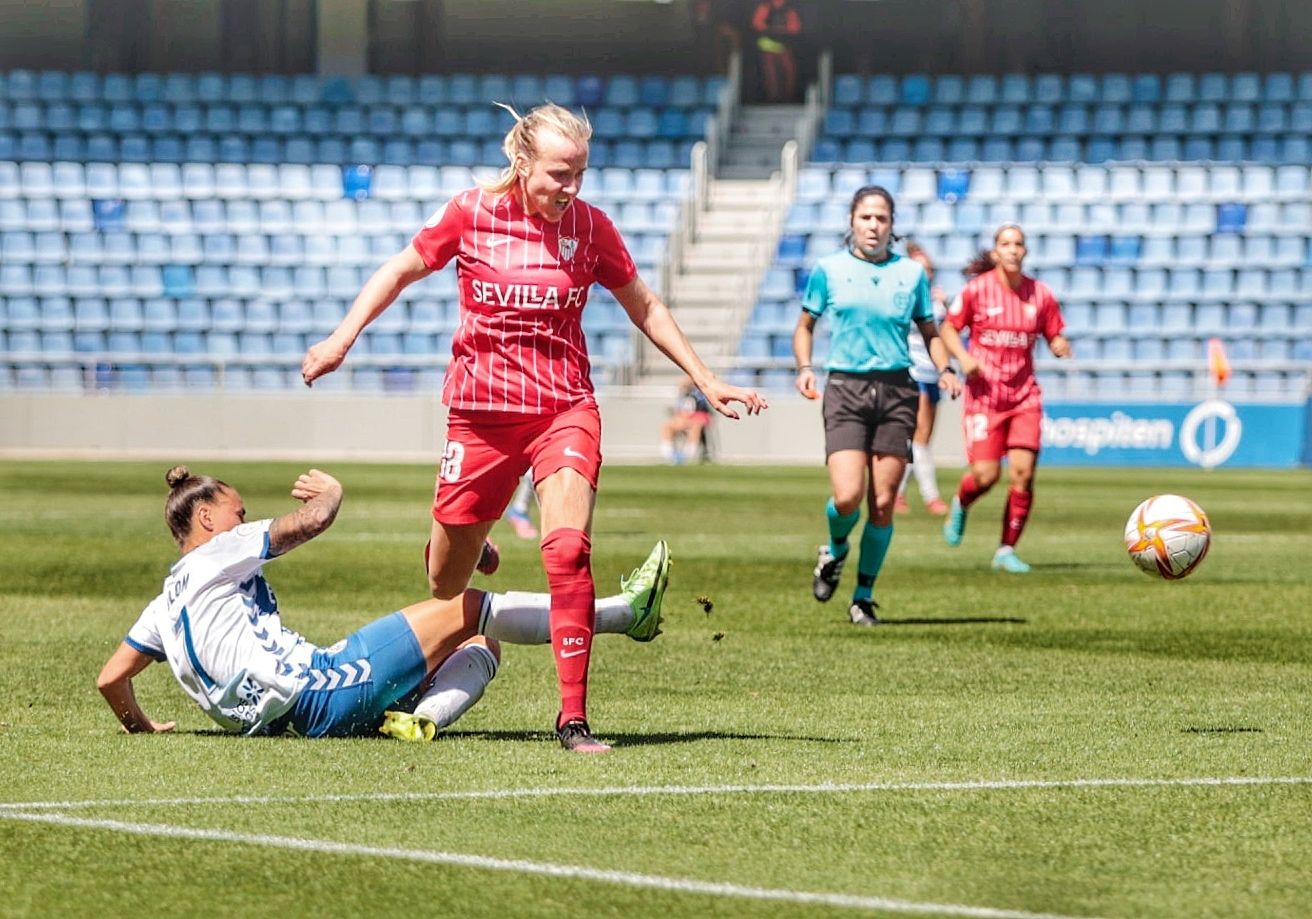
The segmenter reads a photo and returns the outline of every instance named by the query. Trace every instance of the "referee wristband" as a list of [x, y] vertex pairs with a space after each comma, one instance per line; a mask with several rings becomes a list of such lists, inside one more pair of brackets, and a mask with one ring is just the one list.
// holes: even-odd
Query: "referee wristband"
[[956, 376], [956, 369], [950, 366], [948, 366], [939, 370], [939, 374], [941, 375], [944, 373], [950, 373]]
[[796, 372], [800, 373], [801, 372], [807, 370], [811, 370], [813, 366], [809, 364], [807, 365], [802, 365], [797, 367]]

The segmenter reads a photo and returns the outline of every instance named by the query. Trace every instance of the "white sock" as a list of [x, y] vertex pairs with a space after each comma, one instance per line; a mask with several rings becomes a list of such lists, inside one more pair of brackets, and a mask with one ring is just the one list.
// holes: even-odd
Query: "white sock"
[[480, 645], [468, 645], [457, 650], [441, 664], [435, 673], [429, 688], [416, 707], [414, 713], [434, 721], [439, 730], [452, 724], [481, 698], [486, 687], [496, 674], [499, 664], [491, 651]]
[[906, 491], [909, 479], [912, 473], [913, 468], [913, 464], [908, 464], [904, 469], [897, 493], [897, 497], [903, 497]]
[[[487, 637], [513, 644], [538, 645], [550, 643], [549, 615], [550, 611], [550, 594], [513, 592], [485, 594], [478, 631]], [[622, 595], [596, 599], [594, 633], [622, 634], [633, 625], [634, 611]]]
[[927, 503], [941, 498], [936, 479], [936, 467], [928, 445], [912, 442], [913, 468], [915, 474], [922, 500]]

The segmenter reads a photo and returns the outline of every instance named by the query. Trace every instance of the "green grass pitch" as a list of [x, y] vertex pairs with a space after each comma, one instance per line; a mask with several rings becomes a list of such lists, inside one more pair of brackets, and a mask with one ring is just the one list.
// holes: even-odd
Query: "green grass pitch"
[[[806, 916], [910, 913], [935, 916], [1306, 916], [1312, 892], [1312, 473], [1040, 469], [1035, 511], [1019, 550], [1036, 570], [1023, 577], [988, 570], [1002, 514], [1000, 488], [975, 507], [962, 548], [944, 546], [937, 521], [918, 511], [901, 518], [877, 595], [886, 624], [861, 631], [844, 621], [853, 570], [830, 605], [813, 602], [808, 587], [828, 489], [823, 468], [607, 467], [595, 518], [594, 571], [605, 593], [664, 536], [675, 555], [665, 634], [649, 645], [603, 635], [594, 652], [590, 704], [594, 729], [617, 746], [609, 757], [571, 757], [549, 738], [556, 684], [546, 649], [507, 646], [502, 670], [481, 703], [436, 744], [222, 737], [158, 665], [136, 681], [147, 713], [180, 723], [173, 736], [123, 736], [93, 686], [99, 667], [159, 585], [175, 553], [162, 521], [165, 462], [6, 462], [0, 471], [0, 916], [128, 915]], [[289, 625], [323, 644], [425, 594], [420, 562], [432, 482], [431, 467], [330, 465], [347, 490], [341, 517], [325, 536], [266, 568]], [[1137, 572], [1120, 544], [1124, 520], [1139, 500], [1159, 492], [1185, 493], [1208, 510], [1216, 533], [1210, 556], [1190, 579], [1168, 584]], [[288, 511], [296, 464], [193, 463], [241, 488], [253, 519]], [[498, 524], [502, 570], [475, 583], [496, 589], [544, 589], [536, 548]]]

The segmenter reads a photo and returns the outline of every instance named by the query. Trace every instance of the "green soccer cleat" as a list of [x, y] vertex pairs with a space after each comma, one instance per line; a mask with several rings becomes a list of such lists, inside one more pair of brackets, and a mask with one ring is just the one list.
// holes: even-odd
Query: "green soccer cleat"
[[379, 729], [380, 733], [396, 739], [408, 742], [431, 742], [437, 734], [437, 725], [431, 720], [422, 716], [400, 711], [386, 711], [383, 723]]
[[650, 641], [660, 634], [662, 600], [668, 584], [670, 566], [672, 562], [666, 541], [660, 540], [655, 546], [645, 561], [626, 578], [621, 578], [621, 593], [634, 611], [634, 622], [625, 633], [636, 641], [645, 642]]
[[1020, 559], [1010, 547], [1004, 547], [997, 551], [992, 561], [992, 570], [1018, 574], [1022, 574], [1031, 572], [1031, 566]]
[[943, 526], [943, 532], [945, 540], [948, 546], [953, 547], [959, 546], [963, 540], [967, 514], [966, 510], [961, 504], [959, 500], [955, 495], [952, 500], [948, 514]]

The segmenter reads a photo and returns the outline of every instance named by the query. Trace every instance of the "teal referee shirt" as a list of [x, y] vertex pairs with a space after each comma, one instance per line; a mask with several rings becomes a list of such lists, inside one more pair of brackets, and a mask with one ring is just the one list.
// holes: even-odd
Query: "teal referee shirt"
[[870, 263], [845, 250], [818, 259], [809, 277], [802, 308], [817, 319], [827, 313], [831, 323], [830, 350], [824, 365], [826, 370], [853, 373], [902, 370], [911, 366], [907, 338], [912, 324], [933, 318], [927, 275], [919, 262], [897, 254], [880, 263]]

